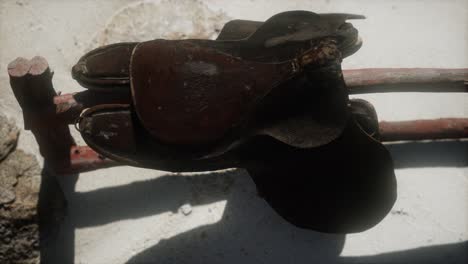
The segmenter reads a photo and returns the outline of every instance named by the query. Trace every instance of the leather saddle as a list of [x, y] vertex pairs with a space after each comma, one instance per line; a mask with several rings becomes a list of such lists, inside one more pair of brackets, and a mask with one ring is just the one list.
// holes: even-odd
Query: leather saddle
[[225, 25], [217, 40], [154, 40], [138, 43], [118, 43], [99, 48], [84, 55], [72, 69], [72, 75], [81, 85], [102, 94], [122, 93], [128, 94], [129, 104], [103, 104], [84, 110], [77, 125], [87, 144], [101, 154], [129, 165], [169, 171], [204, 171], [238, 167], [247, 169], [264, 199], [285, 219], [298, 226], [324, 232], [355, 232], [364, 230], [376, 224], [387, 214], [395, 200], [395, 180], [390, 155], [378, 140], [378, 125], [375, 111], [371, 105], [362, 101], [349, 100], [341, 70], [341, 60], [358, 50], [361, 45], [357, 30], [345, 20], [364, 17], [350, 14], [317, 14], [305, 11], [291, 11], [278, 14], [264, 22], [234, 20]]

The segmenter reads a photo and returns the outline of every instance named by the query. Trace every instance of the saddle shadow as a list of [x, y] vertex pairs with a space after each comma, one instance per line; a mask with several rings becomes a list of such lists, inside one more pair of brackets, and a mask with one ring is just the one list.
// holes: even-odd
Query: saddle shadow
[[394, 161], [395, 168], [409, 168], [432, 167], [464, 167], [468, 166], [468, 141], [431, 141], [427, 142], [409, 142], [385, 144], [386, 147], [390, 152]]
[[[241, 250], [235, 254], [231, 254], [236, 248], [228, 247], [228, 254], [216, 255], [217, 259], [212, 258], [212, 248], [203, 248], [206, 246], [211, 246], [213, 244], [204, 243], [194, 246], [188, 242], [196, 242], [201, 240], [196, 237], [203, 237], [204, 232], [209, 232], [213, 230], [213, 227], [201, 228], [172, 238], [166, 241], [162, 241], [158, 244], [142, 252], [135, 256], [126, 263], [131, 264], [170, 263], [240, 263], [239, 261], [243, 261], [242, 263], [340, 263], [347, 264], [355, 263], [364, 264], [387, 263], [440, 264], [438, 263], [463, 264], [468, 262], [468, 241], [463, 242], [431, 246], [374, 255], [343, 257], [338, 256], [332, 257], [334, 252], [321, 252], [320, 249], [331, 249], [330, 245], [323, 245], [311, 244], [307, 251], [304, 247], [294, 250], [290, 248], [298, 245], [291, 245], [278, 243], [271, 256], [260, 258], [262, 248], [248, 248], [256, 251]], [[189, 250], [185, 249], [179, 250], [181, 246], [190, 246]], [[316, 239], [317, 243], [320, 243], [321, 239]], [[294, 256], [281, 254], [296, 254]], [[265, 255], [269, 254], [265, 251]], [[210, 256], [209, 261], [207, 256]], [[267, 239], [272, 236], [264, 238]]]
[[[74, 263], [75, 229], [102, 225], [126, 219], [134, 219], [169, 212], [177, 212], [182, 205], [188, 203], [194, 208], [192, 213], [196, 213], [196, 207], [219, 201], [226, 200], [226, 205], [221, 219], [216, 223], [199, 227], [164, 240], [132, 257], [128, 263], [205, 263], [209, 262], [226, 263], [308, 263], [312, 262], [327, 263], [432, 263], [431, 258], [442, 262], [444, 256], [454, 263], [461, 263], [462, 251], [466, 249], [466, 242], [462, 243], [388, 253], [372, 256], [340, 257], [345, 241], [345, 235], [332, 235], [296, 228], [277, 215], [257, 194], [253, 182], [243, 169], [186, 175], [178, 174], [168, 174], [151, 180], [139, 181], [124, 186], [108, 187], [86, 192], [74, 192], [77, 175], [68, 176], [60, 183], [71, 207], [54, 240], [46, 249], [41, 251], [48, 259], [47, 263]], [[428, 143], [407, 143], [386, 145], [391, 152], [397, 168], [436, 166], [466, 166], [466, 150], [467, 142], [430, 142]], [[440, 252], [440, 256], [430, 252]]]
[[[144, 251], [133, 258], [129, 263], [250, 263], [254, 262], [275, 263], [301, 263], [299, 257], [306, 255], [308, 261], [316, 261], [324, 263], [334, 262], [342, 251], [346, 235], [339, 235], [325, 234], [297, 228], [287, 222], [274, 212], [263, 199], [258, 196], [253, 182], [245, 171], [240, 169], [227, 172], [217, 172], [206, 175], [195, 175], [190, 184], [195, 186], [195, 192], [188, 198], [190, 203], [195, 206], [221, 200], [226, 200], [226, 205], [221, 219], [216, 223], [199, 227], [182, 234], [161, 241], [153, 248]], [[215, 184], [221, 177], [226, 179], [221, 181], [233, 182], [230, 186]], [[222, 190], [222, 195], [215, 195], [215, 189]]]
[[[213, 224], [202, 226], [161, 241], [149, 248], [132, 257], [127, 263], [132, 264], [161, 263], [460, 263], [464, 263], [468, 259], [467, 250], [468, 242], [464, 242], [418, 248], [375, 255], [350, 257], [340, 256], [345, 242], [345, 235], [337, 235], [325, 234], [297, 228], [286, 222], [273, 212], [261, 199], [256, 197], [255, 191], [251, 189], [250, 178], [243, 171], [239, 170], [242, 174], [235, 177], [237, 183], [227, 195], [223, 197], [228, 200], [221, 220]], [[212, 175], [217, 178], [224, 175]], [[247, 190], [241, 190], [247, 186]]]
[[[104, 188], [92, 191], [67, 193], [68, 203], [72, 205], [73, 211], [69, 211], [61, 230], [60, 240], [50, 251], [68, 252], [70, 262], [64, 262], [61, 256], [56, 256], [55, 260], [46, 263], [73, 263], [74, 251], [68, 247], [74, 246], [74, 230], [79, 228], [102, 225], [125, 219], [134, 219], [166, 212], [177, 212], [182, 205], [188, 203], [192, 206], [194, 215], [198, 206], [226, 200], [226, 204], [221, 220], [213, 224], [199, 227], [189, 232], [161, 241], [157, 245], [157, 249], [142, 258], [154, 259], [156, 263], [204, 263], [215, 260], [224, 263], [231, 263], [256, 259], [268, 262], [280, 261], [284, 263], [296, 262], [297, 256], [307, 254], [311, 260], [333, 262], [340, 255], [346, 236], [319, 233], [294, 227], [279, 216], [257, 195], [255, 186], [246, 171], [239, 169], [230, 170], [188, 175], [170, 174], [150, 180], [135, 182], [128, 185]], [[178, 252], [183, 248], [185, 255]], [[253, 239], [253, 235], [263, 239]], [[284, 245], [284, 241], [291, 242]]]
[[370, 256], [344, 257], [340, 260], [345, 263], [358, 263], [362, 264], [387, 263], [401, 263], [424, 264], [438, 264], [442, 263], [447, 264], [463, 264], [468, 262], [468, 241], [456, 243], [423, 247], [407, 250], [386, 253]]

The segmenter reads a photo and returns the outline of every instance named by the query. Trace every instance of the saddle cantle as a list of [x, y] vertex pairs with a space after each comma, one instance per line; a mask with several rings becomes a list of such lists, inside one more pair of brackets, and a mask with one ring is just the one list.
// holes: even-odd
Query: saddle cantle
[[85, 110], [78, 121], [79, 130], [88, 145], [104, 156], [135, 166], [171, 171], [204, 171], [238, 167], [247, 169], [260, 193], [276, 212], [295, 225], [323, 232], [357, 232], [370, 228], [381, 220], [391, 208], [395, 199], [395, 178], [389, 153], [378, 141], [378, 124], [375, 110], [365, 101], [349, 100], [341, 70], [341, 60], [359, 49], [361, 43], [356, 29], [345, 20], [364, 17], [350, 14], [317, 14], [305, 11], [291, 11], [276, 15], [264, 22], [234, 20], [225, 25], [217, 40], [155, 40], [138, 43], [119, 43], [96, 49], [83, 56], [73, 68], [72, 75], [82, 85], [99, 93], [128, 93], [130, 104], [104, 104]]
[[[201, 45], [215, 49], [247, 61], [278, 62], [292, 59], [310, 46], [308, 42], [326, 37], [331, 37], [337, 40], [339, 49], [343, 58], [353, 54], [363, 45], [357, 31], [350, 23], [345, 22], [349, 19], [363, 19], [365, 16], [348, 14], [317, 14], [306, 11], [288, 11], [276, 15], [264, 22], [241, 20], [233, 20], [225, 24], [216, 41], [206, 40], [185, 40], [197, 42]], [[132, 54], [137, 42], [125, 42], [104, 46], [91, 51], [84, 55], [72, 69], [72, 75], [83, 87], [101, 91], [111, 90], [113, 91], [130, 89], [130, 81], [129, 66]]]

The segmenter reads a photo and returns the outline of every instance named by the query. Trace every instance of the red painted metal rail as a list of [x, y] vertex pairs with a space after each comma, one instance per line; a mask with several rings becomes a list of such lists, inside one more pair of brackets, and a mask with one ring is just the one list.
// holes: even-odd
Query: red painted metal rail
[[468, 118], [442, 118], [444, 119], [424, 120], [418, 120], [395, 122], [386, 122], [384, 121], [379, 123], [379, 127], [381, 136], [381, 140], [385, 142], [392, 141], [424, 140], [451, 139], [457, 139], [468, 138]]

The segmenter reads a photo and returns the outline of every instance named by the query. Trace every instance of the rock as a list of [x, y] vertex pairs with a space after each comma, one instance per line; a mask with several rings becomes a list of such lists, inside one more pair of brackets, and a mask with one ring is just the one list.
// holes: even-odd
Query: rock
[[191, 214], [192, 210], [192, 208], [190, 204], [185, 204], [180, 207], [180, 211], [185, 215], [187, 215]]
[[23, 222], [19, 225], [12, 221], [0, 217], [0, 263], [23, 263], [28, 264], [39, 263], [40, 259], [39, 250], [39, 232], [38, 225], [33, 221], [29, 221]]
[[11, 201], [0, 203], [0, 217], [5, 217], [9, 218], [26, 220], [34, 218], [37, 214], [36, 209], [38, 201], [41, 178], [41, 169], [35, 157], [31, 154], [27, 154], [21, 150], [13, 150], [0, 164], [0, 185], [4, 191], [13, 193], [13, 199]]
[[14, 192], [9, 189], [6, 188], [2, 186], [0, 186], [0, 204], [4, 204], [12, 202], [16, 197]]
[[89, 50], [105, 45], [119, 42], [138, 41], [145, 41], [153, 39], [215, 39], [225, 23], [232, 19], [224, 13], [210, 9], [203, 1], [196, 0], [192, 1], [176, 0], [162, 0], [157, 2], [145, 1], [140, 1], [129, 4], [115, 13], [104, 28], [94, 36], [89, 46]]
[[0, 115], [0, 161], [4, 159], [15, 147], [18, 139], [19, 134], [19, 130], [12, 121], [7, 118], [3, 115]]

